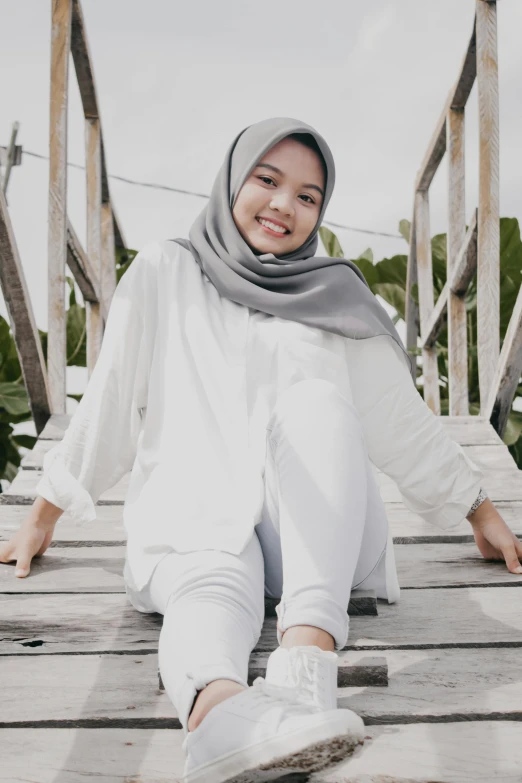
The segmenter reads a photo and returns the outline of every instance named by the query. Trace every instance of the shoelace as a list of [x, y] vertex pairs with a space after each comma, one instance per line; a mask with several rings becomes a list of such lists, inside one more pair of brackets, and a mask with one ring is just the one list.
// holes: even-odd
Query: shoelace
[[290, 655], [289, 668], [289, 678], [294, 687], [299, 687], [314, 704], [316, 700], [316, 690], [313, 684], [319, 680], [323, 681], [324, 677], [319, 677], [317, 671], [319, 661], [304, 650], [294, 647], [289, 650]]
[[315, 711], [319, 711], [319, 707], [314, 703], [303, 698], [302, 688], [294, 686], [282, 686], [267, 682], [263, 677], [257, 677], [254, 681], [252, 687], [253, 691], [260, 699], [267, 698], [273, 701], [281, 702], [285, 707], [294, 712], [300, 712], [304, 706]]

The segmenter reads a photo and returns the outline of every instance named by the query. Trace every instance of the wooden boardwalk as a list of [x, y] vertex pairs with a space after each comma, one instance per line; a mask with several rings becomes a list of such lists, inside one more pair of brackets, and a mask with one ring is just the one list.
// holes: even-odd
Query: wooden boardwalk
[[[365, 744], [340, 764], [307, 780], [344, 783], [451, 783], [522, 782], [522, 577], [509, 573], [503, 562], [485, 562], [475, 544], [470, 524], [464, 519], [458, 528], [444, 533], [404, 509], [396, 485], [380, 472], [380, 485], [393, 533], [401, 591], [401, 602], [392, 605], [355, 590], [349, 609], [351, 620], [349, 642], [340, 655], [338, 701], [361, 715], [367, 727]], [[0, 564], [1, 618], [0, 782], [79, 783], [88, 779], [97, 783], [177, 781], [183, 770], [182, 731], [174, 708], [157, 678], [157, 648], [162, 615], [138, 613], [126, 600], [122, 574], [125, 545], [122, 512], [127, 478], [100, 498], [97, 520], [87, 526], [76, 525], [64, 514], [58, 522], [52, 547], [33, 563], [29, 578], [15, 578], [13, 565]], [[507, 523], [522, 538], [522, 477], [508, 450], [487, 420], [477, 417], [442, 418], [448, 432], [485, 473], [485, 488]], [[0, 497], [0, 539], [8, 538], [27, 514], [41, 470], [43, 453], [61, 437], [70, 417], [53, 415], [9, 490]], [[268, 603], [262, 636], [250, 659], [250, 679], [264, 672], [267, 655], [276, 645], [274, 608]]]

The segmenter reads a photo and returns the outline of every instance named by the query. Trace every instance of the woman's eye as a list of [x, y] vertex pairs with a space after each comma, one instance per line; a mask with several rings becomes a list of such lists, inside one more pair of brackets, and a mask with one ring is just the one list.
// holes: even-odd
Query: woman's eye
[[303, 194], [305, 198], [311, 199], [310, 200], [310, 201], [306, 203], [315, 203], [313, 199], [309, 196], [307, 194]]
[[268, 183], [273, 183], [275, 184], [271, 177], [265, 176], [260, 176], [259, 178], [262, 180], [267, 180], [270, 182]]

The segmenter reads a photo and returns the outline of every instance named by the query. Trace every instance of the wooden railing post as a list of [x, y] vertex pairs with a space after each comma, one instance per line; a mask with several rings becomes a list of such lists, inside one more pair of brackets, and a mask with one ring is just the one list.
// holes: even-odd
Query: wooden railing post
[[47, 363], [51, 412], [57, 414], [66, 413], [66, 322], [65, 299], [65, 275], [67, 252], [67, 120], [68, 98], [68, 72], [72, 11], [71, 0], [53, 0], [52, 9], [50, 130], [49, 197], [48, 226], [48, 330]]
[[[425, 337], [426, 333], [427, 323], [434, 307], [434, 301], [430, 228], [429, 197], [429, 190], [417, 190], [415, 197], [416, 251], [420, 316], [421, 338]], [[440, 415], [440, 393], [438, 383], [438, 371], [436, 347], [424, 345], [422, 353], [423, 359], [424, 399], [426, 403], [436, 415]]]
[[101, 206], [101, 235], [102, 257], [101, 289], [102, 303], [102, 312], [104, 327], [112, 298], [117, 284], [114, 221], [112, 209], [110, 202], [104, 201]]
[[[458, 254], [463, 245], [466, 234], [465, 209], [465, 174], [464, 135], [465, 119], [464, 108], [453, 108], [449, 107], [446, 125], [447, 134], [448, 172], [448, 221], [447, 244], [447, 280], [451, 280]], [[447, 304], [448, 368], [449, 392], [449, 415], [469, 415], [469, 403], [467, 361], [467, 330], [465, 298], [449, 290]]]
[[[86, 118], [85, 123], [86, 166], [87, 194], [87, 254], [96, 278], [99, 282], [99, 294], [103, 297], [102, 262], [102, 247], [101, 204], [102, 193], [101, 180], [101, 146], [100, 123], [98, 118], [92, 119]], [[103, 335], [103, 321], [100, 303], [86, 302], [87, 357], [88, 377], [90, 378], [100, 351]]]
[[477, 71], [479, 115], [479, 167], [478, 246], [477, 277], [477, 333], [481, 414], [486, 415], [488, 401], [495, 378], [500, 348], [500, 272], [499, 187], [499, 112], [496, 3], [485, 0], [476, 0]]
[[405, 306], [406, 338], [406, 347], [412, 360], [413, 370], [413, 378], [416, 384], [417, 364], [417, 354], [411, 349], [417, 349], [417, 343], [419, 331], [419, 308], [412, 295], [413, 286], [416, 285], [418, 291], [416, 240], [415, 202], [414, 205], [412, 219], [410, 227], [409, 246], [407, 269]]

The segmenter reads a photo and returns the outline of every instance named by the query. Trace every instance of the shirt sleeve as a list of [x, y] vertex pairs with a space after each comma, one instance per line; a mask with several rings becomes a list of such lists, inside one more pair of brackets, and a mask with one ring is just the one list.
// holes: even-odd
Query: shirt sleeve
[[353, 400], [361, 419], [369, 457], [376, 467], [392, 479], [397, 485], [405, 506], [428, 522], [442, 529], [456, 528], [466, 516], [484, 484], [484, 474], [457, 443], [448, 436], [439, 416], [435, 415], [422, 398], [414, 383], [402, 349], [389, 336], [380, 335], [369, 339], [346, 340]]
[[114, 486], [133, 467], [141, 424], [140, 408], [146, 406], [148, 379], [148, 356], [146, 334], [146, 297], [150, 287], [151, 254], [158, 251], [159, 243], [150, 243], [137, 254], [117, 285], [110, 306], [99, 355], [82, 397], [72, 417], [62, 440], [46, 453], [43, 460], [43, 474], [35, 489], [37, 494], [65, 511], [79, 523], [90, 522], [96, 518], [95, 504], [102, 493]]

